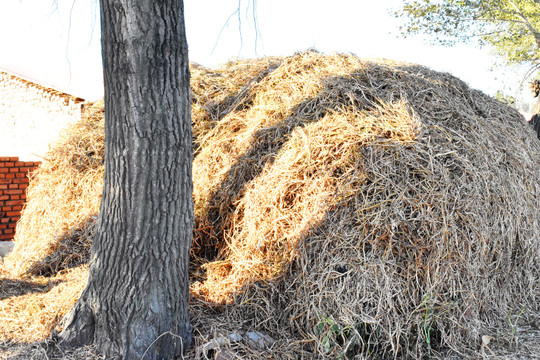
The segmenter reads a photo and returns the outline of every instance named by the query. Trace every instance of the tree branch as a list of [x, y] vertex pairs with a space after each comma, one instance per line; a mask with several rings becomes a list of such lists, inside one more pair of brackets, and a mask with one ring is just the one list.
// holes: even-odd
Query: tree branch
[[537, 32], [528, 19], [519, 8], [515, 3], [514, 1], [510, 1], [510, 4], [513, 6], [517, 13], [519, 17], [523, 19], [525, 27], [531, 32], [535, 39], [536, 44], [538, 49], [540, 50], [540, 34]]

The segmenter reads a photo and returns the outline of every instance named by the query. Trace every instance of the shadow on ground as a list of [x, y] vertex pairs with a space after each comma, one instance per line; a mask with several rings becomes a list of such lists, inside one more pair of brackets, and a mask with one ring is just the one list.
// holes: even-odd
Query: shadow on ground
[[34, 293], [46, 293], [55, 286], [61, 283], [61, 280], [36, 281], [17, 279], [4, 278], [0, 278], [0, 300], [2, 300]]

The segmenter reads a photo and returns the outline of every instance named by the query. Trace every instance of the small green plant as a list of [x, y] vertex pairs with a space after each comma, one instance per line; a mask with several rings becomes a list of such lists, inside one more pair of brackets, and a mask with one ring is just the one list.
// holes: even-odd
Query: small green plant
[[428, 355], [431, 359], [432, 349], [432, 339], [431, 335], [433, 328], [432, 326], [434, 310], [433, 305], [430, 300], [431, 300], [431, 294], [426, 294], [421, 305], [425, 306], [424, 319], [422, 325], [422, 330], [425, 338]]
[[508, 321], [512, 331], [512, 337], [516, 344], [516, 346], [518, 342], [517, 331], [517, 325], [519, 320], [521, 316], [525, 311], [525, 306], [519, 313], [516, 317], [514, 321], [512, 323], [512, 312], [511, 310], [508, 316]]
[[317, 325], [317, 332], [319, 335], [323, 335], [322, 340], [322, 345], [325, 353], [328, 353], [336, 347], [338, 342], [342, 344], [345, 340], [344, 336], [344, 332], [350, 327], [346, 326], [342, 326], [333, 319], [329, 317], [323, 316]]
[[[338, 352], [337, 359], [346, 359], [358, 354], [366, 354], [370, 355], [375, 349], [375, 344], [370, 339], [374, 333], [372, 324], [362, 322], [355, 325], [341, 325], [330, 317], [322, 316], [316, 327], [317, 335], [322, 336], [322, 346], [325, 354], [335, 351]], [[378, 326], [378, 335], [381, 335], [382, 330]]]
[[454, 301], [435, 305], [436, 301], [431, 293], [424, 294], [423, 300], [419, 309], [423, 312], [423, 319], [420, 326], [425, 340], [425, 344], [428, 354], [428, 358], [432, 357], [433, 348], [438, 346], [440, 342], [440, 333], [434, 325], [436, 319], [444, 314], [452, 311], [457, 305], [457, 300], [452, 300]]

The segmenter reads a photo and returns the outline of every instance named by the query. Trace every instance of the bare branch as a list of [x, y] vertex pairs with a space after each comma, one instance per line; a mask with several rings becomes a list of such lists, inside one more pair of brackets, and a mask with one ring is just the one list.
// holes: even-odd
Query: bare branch
[[[211, 52], [212, 55], [216, 49], [222, 34], [225, 29], [229, 24], [232, 18], [236, 16], [238, 20], [238, 30], [240, 38], [240, 45], [239, 54], [243, 47], [242, 26], [241, 7], [242, 9], [242, 0], [238, 0], [238, 5], [235, 11], [229, 16], [220, 30], [220, 31]], [[255, 52], [257, 52], [257, 41], [260, 37], [257, 14], [256, 6], [257, 2], [256, 0], [251, 0], [248, 4], [246, 8], [246, 14], [249, 12], [250, 4], [252, 4], [252, 11], [253, 19], [255, 30]]]
[[220, 30], [220, 31], [217, 38], [213, 48], [212, 49], [211, 54], [213, 54], [215, 50], [216, 49], [222, 34], [225, 29], [228, 25], [230, 21], [240, 10], [240, 8], [236, 8], [238, 9], [230, 15]]

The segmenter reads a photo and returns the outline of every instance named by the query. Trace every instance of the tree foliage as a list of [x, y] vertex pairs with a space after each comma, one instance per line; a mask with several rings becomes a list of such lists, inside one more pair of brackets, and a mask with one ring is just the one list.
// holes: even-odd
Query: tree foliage
[[503, 91], [499, 90], [498, 89], [494, 97], [498, 100], [510, 106], [515, 107], [516, 105], [516, 98], [512, 96], [505, 94]]
[[491, 45], [497, 54], [504, 58], [508, 64], [526, 64], [533, 65], [537, 63], [540, 57], [540, 0], [405, 0], [401, 9], [394, 12], [395, 16], [405, 18], [406, 22], [401, 27], [401, 31], [404, 36], [422, 33], [430, 35], [435, 42], [445, 45], [452, 45], [458, 42], [477, 42], [481, 45]]

